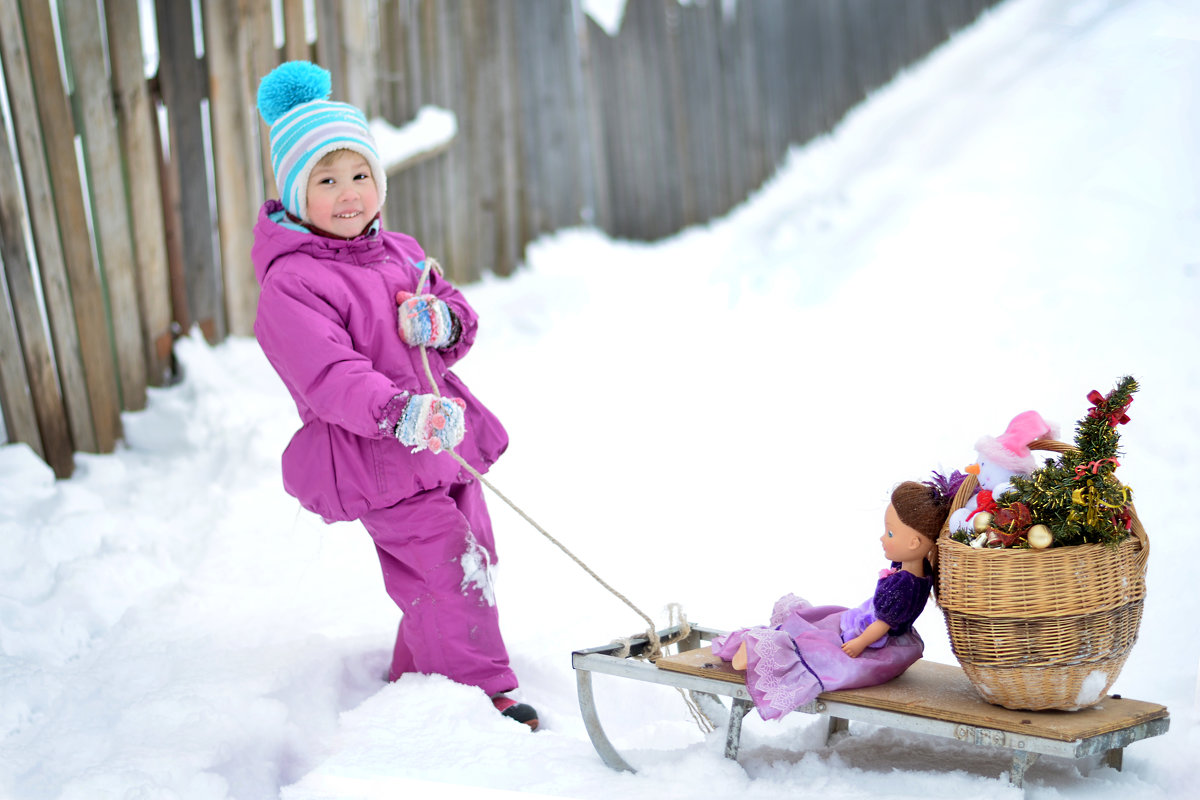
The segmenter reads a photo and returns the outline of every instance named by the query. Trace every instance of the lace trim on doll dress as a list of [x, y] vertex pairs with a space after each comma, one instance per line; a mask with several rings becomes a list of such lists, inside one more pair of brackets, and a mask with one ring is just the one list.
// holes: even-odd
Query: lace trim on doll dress
[[812, 607], [811, 603], [805, 599], [798, 596], [793, 593], [789, 593], [777, 600], [773, 608], [769, 623], [770, 626], [777, 629], [786, 619], [801, 610]]
[[[804, 681], [799, 686], [794, 679], [788, 680], [785, 676], [795, 664], [795, 658], [799, 657], [800, 664], [824, 690], [824, 685], [805, 661], [798, 648], [788, 635], [778, 630], [747, 631], [746, 638], [754, 638], [754, 650], [757, 660], [752, 670], [754, 676], [753, 685], [762, 696], [757, 702], [760, 707], [764, 704], [779, 712], [778, 716], [792, 711], [807, 701], [812, 688], [811, 683]], [[786, 640], [791, 647], [783, 647], [781, 640]]]

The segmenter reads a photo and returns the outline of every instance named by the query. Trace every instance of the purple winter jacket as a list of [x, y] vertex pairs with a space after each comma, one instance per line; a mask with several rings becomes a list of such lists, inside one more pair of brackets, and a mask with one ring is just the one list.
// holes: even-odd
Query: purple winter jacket
[[[413, 237], [381, 230], [344, 241], [303, 232], [271, 220], [283, 209], [278, 200], [268, 200], [260, 211], [251, 255], [261, 289], [254, 329], [259, 344], [295, 400], [302, 424], [282, 455], [284, 489], [328, 522], [356, 519], [368, 510], [386, 507], [426, 489], [463, 479], [458, 462], [447, 453], [411, 452], [380, 421], [398, 411], [388, 404], [400, 393], [421, 394], [430, 392], [419, 349], [404, 344], [397, 331], [397, 290], [416, 292], [424, 252]], [[465, 400], [465, 438], [454, 450], [480, 472], [485, 472], [507, 447], [508, 437], [501, 424], [448, 368], [468, 352], [477, 332], [477, 315], [451, 283], [433, 273], [425, 290], [444, 300], [461, 322], [461, 338], [448, 349], [427, 348], [430, 365], [442, 395]]]

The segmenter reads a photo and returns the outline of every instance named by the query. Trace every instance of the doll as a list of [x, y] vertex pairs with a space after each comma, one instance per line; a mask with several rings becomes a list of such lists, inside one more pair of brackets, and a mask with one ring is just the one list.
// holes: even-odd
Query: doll
[[812, 701], [820, 692], [881, 684], [898, 676], [921, 657], [924, 643], [912, 626], [926, 604], [935, 579], [930, 557], [952, 500], [930, 484], [907, 481], [896, 486], [884, 515], [883, 552], [891, 566], [881, 572], [873, 595], [857, 607], [815, 606], [792, 594], [777, 601], [768, 626], [741, 629], [713, 639], [713, 653], [746, 671], [746, 685], [762, 719], [776, 719]]

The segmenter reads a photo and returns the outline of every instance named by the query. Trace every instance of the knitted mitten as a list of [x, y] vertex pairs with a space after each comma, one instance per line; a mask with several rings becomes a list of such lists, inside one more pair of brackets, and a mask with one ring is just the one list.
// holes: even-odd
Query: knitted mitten
[[395, 428], [394, 435], [403, 444], [413, 447], [412, 453], [418, 452], [427, 448], [435, 454], [454, 447], [462, 441], [465, 431], [464, 416], [465, 402], [459, 398], [440, 398], [430, 394], [418, 394], [411, 397], [406, 404]]
[[398, 326], [399, 334], [404, 342], [413, 347], [424, 345], [436, 348], [446, 347], [456, 341], [458, 325], [457, 320], [445, 302], [431, 294], [414, 295], [401, 290], [396, 296], [398, 307]]

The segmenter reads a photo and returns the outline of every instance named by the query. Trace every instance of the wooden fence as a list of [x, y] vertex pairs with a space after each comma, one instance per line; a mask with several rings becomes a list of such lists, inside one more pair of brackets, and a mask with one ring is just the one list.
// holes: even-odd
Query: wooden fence
[[[209, 341], [251, 333], [258, 291], [248, 256], [257, 208], [273, 191], [265, 133], [253, 104], [259, 78], [284, 59], [311, 59], [331, 69], [335, 96], [400, 126], [429, 104], [455, 112], [459, 133], [447, 152], [390, 177], [386, 224], [415, 234], [459, 282], [514, 271], [529, 240], [564, 226], [591, 224], [619, 238], [655, 239], [729, 211], [774, 170], [789, 147], [828, 130], [855, 104], [998, 0], [940, 0], [628, 0], [620, 32], [611, 36], [585, 14], [576, 0], [199, 0], [148, 0], [0, 0], [0, 60], [4, 82], [0, 151], [0, 401], [7, 440], [28, 443], [63, 477], [72, 473], [74, 451], [111, 452], [121, 435], [120, 412], [144, 408], [147, 388], [173, 380], [172, 343], [180, 333], [197, 326]], [[156, 31], [157, 61], [148, 71], [142, 32]]]

